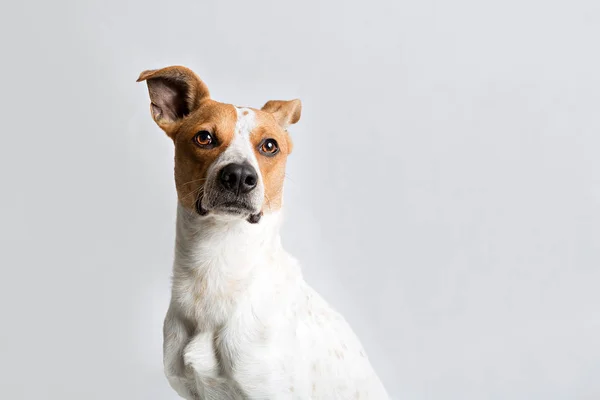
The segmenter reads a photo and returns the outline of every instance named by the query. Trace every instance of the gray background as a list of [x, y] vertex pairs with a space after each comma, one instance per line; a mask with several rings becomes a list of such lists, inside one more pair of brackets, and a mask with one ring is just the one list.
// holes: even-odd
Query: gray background
[[600, 5], [599, 1], [503, 0], [325, 2], [315, 1], [69, 1], [3, 2], [0, 12], [2, 54], [0, 104], [2, 118], [0, 224], [0, 399], [176, 399], [161, 372], [161, 323], [168, 303], [176, 202], [172, 173], [173, 145], [150, 119], [146, 86], [134, 82], [141, 70], [181, 63], [194, 69], [207, 83], [215, 99], [258, 107], [268, 99], [302, 98], [303, 118], [291, 131], [296, 145], [288, 170], [284, 245], [303, 262], [306, 279], [345, 315], [358, 333], [387, 387], [397, 399], [600, 399], [600, 133], [600, 55]]

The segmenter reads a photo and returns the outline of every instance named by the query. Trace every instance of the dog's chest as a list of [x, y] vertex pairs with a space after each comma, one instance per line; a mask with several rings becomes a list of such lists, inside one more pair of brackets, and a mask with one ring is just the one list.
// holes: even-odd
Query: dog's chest
[[218, 270], [207, 269], [202, 271], [193, 271], [179, 277], [174, 277], [174, 291], [177, 303], [185, 316], [194, 322], [195, 330], [203, 332], [212, 331], [225, 324], [228, 319], [240, 302], [244, 301], [244, 295], [247, 290], [247, 283], [242, 280], [228, 277]]
[[250, 280], [235, 282], [228, 281], [226, 276], [197, 274], [174, 282], [177, 286], [176, 296], [181, 308], [187, 310], [184, 314], [193, 322], [192, 335], [181, 353], [182, 363], [186, 368], [188, 380], [200, 386], [207, 393], [215, 394], [211, 398], [236, 399], [240, 392], [247, 398], [268, 398], [274, 387], [293, 387], [295, 367], [289, 363], [293, 357], [288, 353], [298, 348], [292, 316], [285, 312], [288, 297], [293, 294], [297, 276], [293, 274], [289, 275], [270, 272], [254, 274]]

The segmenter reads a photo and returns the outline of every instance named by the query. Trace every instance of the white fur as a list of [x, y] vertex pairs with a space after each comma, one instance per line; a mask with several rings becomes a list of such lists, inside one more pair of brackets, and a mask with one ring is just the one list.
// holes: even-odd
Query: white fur
[[[211, 399], [219, 400], [241, 399], [383, 400], [389, 398], [372, 368], [359, 341], [343, 318], [338, 314], [315, 292], [304, 281], [297, 261], [282, 248], [279, 231], [281, 217], [279, 212], [266, 213], [257, 225], [240, 218], [227, 218], [213, 214], [203, 217], [179, 205], [171, 303], [164, 323], [164, 361], [165, 371], [171, 385], [181, 396], [188, 400]], [[253, 124], [253, 115], [238, 111], [237, 142], [227, 156], [252, 158], [243, 143]]]

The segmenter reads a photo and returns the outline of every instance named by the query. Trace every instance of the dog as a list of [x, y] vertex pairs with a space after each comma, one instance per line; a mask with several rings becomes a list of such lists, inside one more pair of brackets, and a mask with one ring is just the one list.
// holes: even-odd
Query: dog
[[142, 72], [137, 81], [147, 82], [151, 114], [157, 125], [173, 140], [175, 147], [174, 175], [178, 198], [175, 253], [173, 271], [171, 300], [164, 322], [164, 370], [170, 385], [182, 397], [189, 400], [216, 399], [388, 400], [386, 391], [371, 365], [360, 342], [344, 319], [304, 281], [298, 261], [283, 249], [279, 236], [286, 160], [294, 147], [287, 128], [300, 120], [301, 101], [269, 101], [260, 109], [230, 105], [213, 100], [205, 83], [191, 70], [181, 65]]

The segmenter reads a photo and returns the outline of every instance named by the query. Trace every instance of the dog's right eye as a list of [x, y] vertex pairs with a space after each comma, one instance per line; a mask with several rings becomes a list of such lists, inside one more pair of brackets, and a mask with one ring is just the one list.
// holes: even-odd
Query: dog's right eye
[[194, 136], [193, 140], [196, 145], [203, 148], [211, 148], [215, 146], [216, 142], [211, 134], [207, 131], [200, 131]]

